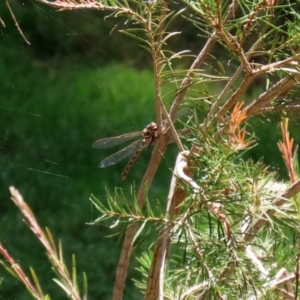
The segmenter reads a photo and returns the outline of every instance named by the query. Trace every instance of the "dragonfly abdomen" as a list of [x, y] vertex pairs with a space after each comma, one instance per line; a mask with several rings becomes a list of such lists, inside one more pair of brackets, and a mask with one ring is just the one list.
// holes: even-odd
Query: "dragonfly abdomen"
[[141, 145], [139, 149], [137, 150], [128, 163], [123, 172], [121, 175], [121, 179], [124, 180], [126, 177], [130, 169], [136, 160], [143, 149], [144, 147], [144, 145]]

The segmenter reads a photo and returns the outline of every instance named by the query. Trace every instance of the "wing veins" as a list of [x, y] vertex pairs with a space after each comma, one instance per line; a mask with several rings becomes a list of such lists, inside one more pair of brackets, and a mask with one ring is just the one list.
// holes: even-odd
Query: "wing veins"
[[142, 145], [142, 141], [141, 139], [131, 144], [125, 148], [109, 156], [100, 162], [99, 167], [100, 168], [104, 168], [117, 163], [123, 159], [129, 156], [134, 154]]
[[134, 138], [138, 136], [141, 136], [141, 131], [136, 131], [138, 132], [134, 132], [128, 133], [118, 136], [108, 138], [100, 139], [96, 140], [92, 145], [93, 148], [100, 148], [104, 149], [113, 147], [118, 145], [126, 141]]

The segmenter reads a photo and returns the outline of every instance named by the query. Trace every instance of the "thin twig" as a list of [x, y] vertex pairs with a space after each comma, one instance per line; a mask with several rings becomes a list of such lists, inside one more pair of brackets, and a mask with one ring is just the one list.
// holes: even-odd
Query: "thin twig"
[[180, 105], [190, 84], [191, 84], [191, 80], [193, 76], [193, 71], [196, 69], [200, 68], [201, 64], [202, 64], [216, 42], [215, 35], [213, 34], [208, 40], [199, 54], [194, 61], [189, 70], [185, 76], [180, 86], [179, 91], [177, 95], [173, 101], [170, 111], [170, 117], [172, 121], [174, 121], [176, 117], [177, 112]]
[[298, 104], [293, 104], [289, 105], [285, 105], [275, 106], [271, 106], [263, 107], [261, 108], [259, 113], [260, 113], [264, 114], [262, 113], [275, 112], [292, 111], [299, 111], [300, 109], [300, 105]]
[[300, 74], [295, 74], [292, 76], [290, 76], [282, 79], [271, 87], [266, 91], [260, 95], [257, 99], [244, 108], [243, 111], [246, 111], [247, 119], [251, 117], [256, 114], [261, 113], [261, 109], [266, 106], [272, 101], [273, 101], [279, 98], [284, 95], [295, 86], [299, 85], [300, 75]]
[[[199, 69], [202, 64], [216, 42], [216, 32], [214, 32], [208, 40], [192, 64], [189, 70], [181, 83], [179, 90], [179, 92], [173, 101], [173, 103], [170, 112], [170, 117], [173, 122], [174, 120], [177, 112], [180, 105], [191, 82], [191, 78], [193, 77], [193, 70], [198, 69]], [[237, 0], [233, 0], [230, 6], [229, 7], [228, 12], [225, 18], [225, 22], [229, 21], [234, 15], [238, 7], [239, 3]]]
[[237, 54], [240, 59], [244, 69], [249, 75], [253, 73], [253, 71], [250, 63], [249, 62], [245, 53], [239, 42], [237, 41], [235, 37], [234, 37], [228, 32], [223, 29], [223, 27], [219, 27], [221, 28], [216, 32], [218, 32], [222, 39], [231, 50], [237, 53]]
[[[162, 101], [161, 96], [161, 81], [160, 83], [161, 77], [160, 70], [159, 66], [161, 62], [161, 42], [163, 31], [163, 24], [160, 24], [159, 32], [156, 40], [155, 35], [152, 26], [152, 10], [153, 6], [151, 2], [147, 7], [147, 18], [144, 23], [145, 29], [147, 33], [151, 50], [153, 69], [155, 85], [155, 103], [156, 123], [158, 127], [158, 134], [162, 133], [162, 124], [161, 105]], [[165, 9], [163, 9], [162, 14], [165, 14]]]
[[[229, 81], [223, 89], [216, 100], [213, 104], [210, 110], [207, 115], [207, 117], [205, 123], [207, 123], [207, 124], [211, 121], [214, 116], [218, 116], [218, 113], [215, 114], [215, 113], [217, 109], [220, 105], [223, 98], [227, 92], [233, 85], [236, 80], [244, 69], [243, 65], [242, 63], [231, 77]], [[255, 52], [259, 46], [260, 46], [262, 41], [262, 37], [260, 37], [250, 49], [246, 56], [248, 60], [248, 61], [254, 56]], [[267, 26], [263, 29], [266, 30]], [[263, 36], [263, 31], [262, 34]]]
[[162, 100], [161, 93], [161, 71], [160, 67], [162, 58], [161, 50], [162, 46], [162, 40], [164, 32], [164, 22], [166, 14], [167, 8], [167, 3], [163, 2], [163, 7], [159, 21], [158, 33], [154, 33], [151, 26], [152, 22], [152, 17], [151, 4], [148, 8], [148, 16], [147, 20], [144, 25], [147, 33], [151, 49], [153, 68], [155, 83], [155, 93], [156, 97], [155, 103], [156, 119], [156, 123], [158, 127], [158, 134], [161, 134], [163, 132], [162, 127], [162, 112], [165, 117], [166, 121], [170, 128], [180, 152], [184, 150], [183, 146], [174, 126], [172, 121]]
[[[297, 61], [300, 57], [300, 52], [299, 54], [292, 56], [284, 60], [268, 64], [268, 65], [259, 66], [259, 68], [258, 68], [254, 71], [256, 75], [259, 75], [270, 72], [274, 72], [274, 71], [282, 69], [285, 66], [299, 67], [299, 65]], [[299, 73], [299, 71], [295, 70], [295, 72]]]
[[13, 269], [16, 274], [16, 275], [23, 283], [26, 287], [36, 298], [37, 299], [41, 299], [41, 295], [28, 278], [20, 266], [13, 258], [9, 253], [0, 242], [0, 252], [4, 257], [10, 264], [12, 269]]
[[241, 84], [234, 94], [230, 97], [218, 112], [217, 115], [219, 118], [224, 116], [232, 107], [236, 105], [236, 103], [240, 100], [242, 96], [246, 91], [255, 78], [255, 75], [253, 74], [247, 74], [244, 78], [243, 82]]
[[25, 202], [17, 189], [13, 187], [9, 187], [12, 196], [11, 198], [13, 202], [14, 202], [26, 219], [31, 230], [36, 236], [40, 241], [46, 250], [50, 261], [55, 269], [60, 275], [65, 285], [68, 289], [69, 294], [68, 296], [72, 299], [76, 300], [80, 300], [80, 296], [77, 291], [70, 278], [69, 278], [67, 270], [65, 266], [60, 260], [56, 252], [56, 249], [53, 249], [49, 241], [41, 228], [38, 223], [34, 215], [29, 207]]
[[104, 5], [100, 2], [87, 2], [83, 1], [82, 3], [78, 3], [70, 1], [70, 2], [59, 1], [52, 2], [45, 0], [36, 0], [36, 1], [58, 9], [59, 11], [68, 10], [87, 10], [85, 9], [104, 10], [111, 11], [114, 13], [122, 14], [136, 20], [141, 24], [145, 24], [145, 19], [143, 18], [137, 13], [132, 10], [125, 7], [113, 6]]
[[[167, 112], [166, 114], [166, 109], [164, 106], [161, 96], [161, 71], [160, 67], [162, 58], [162, 53], [161, 51], [163, 43], [163, 38], [165, 31], [165, 21], [166, 13], [168, 9], [168, 3], [165, 1], [163, 1], [162, 6], [158, 27], [158, 31], [156, 35], [157, 39], [157, 43], [152, 44], [153, 51], [153, 55], [152, 56], [154, 67], [156, 87], [156, 99], [155, 103], [156, 111], [156, 118], [158, 123], [159, 130], [161, 130], [161, 127], [160, 127], [162, 119], [161, 110], [162, 109], [164, 110], [164, 114], [167, 120], [168, 114]], [[152, 37], [153, 33], [151, 30], [150, 34]], [[157, 46], [154, 45], [157, 44]]]
[[15, 25], [20, 34], [23, 38], [25, 42], [29, 45], [30, 45], [30, 43], [26, 38], [21, 29], [16, 19], [12, 10], [8, 1], [9, 0], [5, 0], [6, 2], [6, 4], [13, 19], [15, 23]]
[[6, 27], [4, 22], [0, 17], [0, 22], [3, 27], [5, 28]]

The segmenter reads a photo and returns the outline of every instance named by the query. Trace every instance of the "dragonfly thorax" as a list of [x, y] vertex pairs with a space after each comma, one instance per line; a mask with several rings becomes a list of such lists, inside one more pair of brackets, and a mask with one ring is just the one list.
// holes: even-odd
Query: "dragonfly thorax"
[[149, 145], [153, 143], [157, 138], [158, 131], [157, 124], [153, 122], [151, 122], [142, 132], [143, 139], [143, 143]]

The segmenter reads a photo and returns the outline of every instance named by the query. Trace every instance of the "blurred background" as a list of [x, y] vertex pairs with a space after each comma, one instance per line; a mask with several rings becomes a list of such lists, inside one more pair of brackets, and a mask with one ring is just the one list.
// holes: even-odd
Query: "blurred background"
[[[93, 11], [72, 11], [56, 12], [51, 8], [29, 1], [9, 0], [15, 16], [31, 45], [27, 45], [18, 32], [4, 2], [0, 4], [0, 16], [6, 24], [6, 28], [0, 27], [0, 197], [0, 240], [29, 275], [29, 266], [35, 269], [45, 293], [49, 293], [52, 299], [68, 299], [51, 279], [55, 277], [45, 256], [44, 250], [24, 223], [21, 215], [10, 199], [8, 188], [11, 184], [19, 190], [35, 214], [41, 226], [50, 229], [56, 241], [62, 240], [66, 263], [71, 267], [71, 254], [76, 256], [79, 281], [81, 272], [87, 272], [90, 299], [111, 299], [116, 268], [122, 244], [122, 236], [106, 237], [118, 232], [119, 228], [110, 230], [108, 222], [98, 226], [86, 225], [100, 216], [88, 200], [91, 193], [104, 202], [106, 195], [106, 188], [111, 191], [116, 187], [121, 188], [130, 197], [132, 182], [138, 187], [141, 178], [147, 166], [151, 151], [143, 151], [124, 182], [119, 179], [128, 159], [103, 170], [97, 167], [101, 160], [125, 146], [104, 150], [91, 149], [91, 144], [97, 139], [141, 130], [154, 119], [154, 91], [150, 56], [135, 42], [117, 31], [124, 27], [124, 19], [104, 19], [105, 13]], [[269, 120], [263, 117], [251, 123], [258, 137], [259, 145], [247, 154], [256, 161], [262, 157], [265, 163], [278, 172], [280, 179], [288, 179], [276, 144], [280, 137], [278, 122], [281, 118]], [[172, 144], [166, 153], [151, 190], [151, 200], [163, 206], [168, 192], [169, 182], [177, 148]], [[174, 51], [189, 49], [196, 55], [203, 41], [195, 32], [195, 28], [179, 19], [172, 29], [183, 31], [181, 37], [174, 39], [171, 46]], [[0, 267], [0, 299], [29, 299], [29, 295], [22, 285]], [[136, 276], [136, 262], [133, 257], [124, 299], [140, 299], [141, 295], [134, 288], [132, 277]], [[264, 89], [263, 83], [257, 82], [257, 87], [246, 96], [252, 99]], [[135, 250], [136, 255], [147, 248], [147, 244], [142, 241]], [[298, 126], [295, 119], [291, 131], [296, 133]], [[191, 61], [181, 62], [187, 69]], [[300, 138], [294, 134], [297, 143]]]

